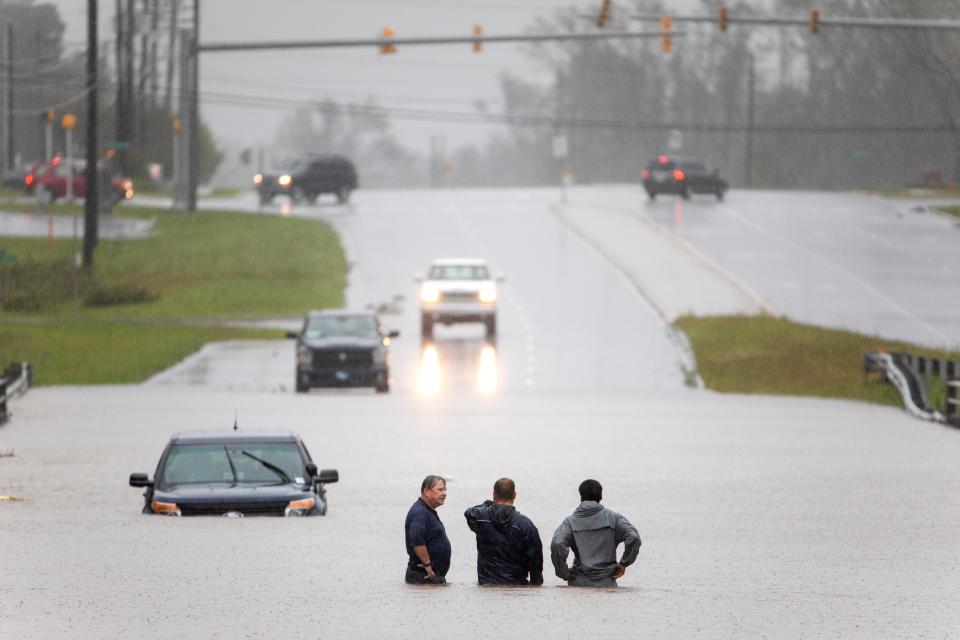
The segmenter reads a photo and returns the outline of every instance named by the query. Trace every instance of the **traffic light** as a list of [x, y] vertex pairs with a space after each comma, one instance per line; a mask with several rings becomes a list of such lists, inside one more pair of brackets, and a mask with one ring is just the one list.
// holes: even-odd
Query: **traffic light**
[[728, 14], [726, 5], [722, 4], [718, 6], [717, 15], [717, 21], [720, 31], [726, 31], [728, 26]]
[[596, 18], [596, 25], [601, 28], [604, 27], [609, 17], [612, 6], [612, 0], [603, 0]]
[[661, 20], [661, 27], [663, 34], [661, 48], [662, 53], [668, 54], [672, 52], [672, 39], [671, 35], [672, 27], [672, 19], [668, 16], [663, 16]]
[[810, 10], [809, 15], [809, 28], [811, 33], [818, 33], [820, 26], [820, 14], [819, 10], [814, 8]]
[[474, 36], [478, 39], [474, 41], [473, 46], [473, 50], [476, 54], [482, 52], [482, 41], [478, 38], [482, 38], [483, 34], [483, 27], [477, 23], [473, 28], [473, 32]]
[[381, 37], [381, 38], [387, 41], [380, 45], [380, 55], [386, 55], [396, 53], [396, 45], [391, 43], [390, 40], [395, 36], [396, 32], [392, 27], [383, 27]]

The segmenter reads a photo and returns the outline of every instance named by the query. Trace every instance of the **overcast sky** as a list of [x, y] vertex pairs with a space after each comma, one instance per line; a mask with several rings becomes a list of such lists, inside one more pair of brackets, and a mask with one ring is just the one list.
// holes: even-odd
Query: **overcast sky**
[[[328, 97], [344, 103], [363, 102], [372, 95], [381, 106], [441, 111], [473, 112], [475, 103], [482, 101], [491, 112], [500, 112], [498, 76], [507, 69], [531, 79], [546, 82], [545, 72], [514, 44], [490, 44], [478, 55], [467, 45], [406, 47], [387, 57], [372, 49], [266, 51], [239, 53], [206, 53], [201, 56], [201, 91], [208, 94], [201, 104], [202, 114], [222, 144], [258, 145], [271, 143], [281, 122], [297, 104]], [[475, 24], [481, 24], [488, 35], [519, 34], [531, 26], [538, 15], [550, 15], [559, 8], [576, 7], [587, 13], [595, 12], [601, 0], [315, 0], [201, 0], [201, 43], [248, 41], [377, 37], [384, 26], [396, 28], [397, 36], [470, 35]], [[426, 154], [432, 134], [445, 137], [448, 148], [487, 137], [495, 125], [395, 120], [393, 125], [403, 144]], [[44, 0], [58, 6], [67, 28], [65, 39], [71, 48], [84, 48], [86, 4], [83, 0]], [[99, 0], [101, 41], [113, 39], [114, 0]], [[267, 98], [270, 105], [251, 105], [248, 97]], [[695, 0], [670, 3], [677, 7], [696, 7]]]

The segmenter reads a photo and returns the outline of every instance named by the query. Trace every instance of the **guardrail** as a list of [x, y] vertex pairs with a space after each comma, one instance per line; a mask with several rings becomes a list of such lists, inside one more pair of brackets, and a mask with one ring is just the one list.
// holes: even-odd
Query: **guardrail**
[[6, 423], [12, 415], [9, 408], [9, 400], [25, 392], [32, 385], [32, 366], [27, 362], [14, 363], [7, 367], [0, 379], [0, 424]]
[[946, 421], [953, 426], [960, 427], [960, 379], [956, 379], [948, 382], [947, 387], [945, 414]]
[[[951, 385], [955, 384], [951, 377], [956, 377], [960, 371], [960, 362], [943, 360], [899, 352], [865, 352], [863, 359], [863, 373], [865, 377], [874, 372], [882, 373], [885, 379], [896, 387], [903, 398], [905, 409], [913, 416], [927, 420], [955, 424], [931, 406], [926, 391], [926, 381], [931, 377], [941, 377], [947, 385], [949, 397]], [[948, 397], [947, 407], [948, 415], [951, 405]]]

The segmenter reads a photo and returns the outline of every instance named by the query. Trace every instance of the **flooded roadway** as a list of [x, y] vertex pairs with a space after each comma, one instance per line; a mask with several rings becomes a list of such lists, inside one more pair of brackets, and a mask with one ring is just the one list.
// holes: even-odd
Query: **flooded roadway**
[[[25, 500], [0, 505], [0, 603], [0, 636], [7, 638], [252, 638], [293, 636], [310, 638], [689, 637], [955, 637], [960, 631], [956, 594], [960, 588], [956, 535], [960, 522], [960, 484], [956, 472], [960, 441], [953, 430], [912, 420], [897, 410], [831, 401], [725, 396], [704, 392], [519, 394], [488, 398], [465, 394], [426, 398], [412, 394], [323, 393], [310, 395], [210, 392], [141, 387], [33, 389], [17, 403], [15, 420], [0, 430], [0, 444], [15, 446], [15, 457], [0, 460], [0, 488]], [[171, 430], [230, 426], [236, 411], [241, 426], [285, 427], [300, 433], [320, 466], [338, 467], [342, 482], [331, 486], [328, 516], [298, 519], [180, 519], [141, 515], [142, 493], [125, 485], [129, 472], [151, 472]], [[577, 503], [576, 486], [587, 476], [604, 482], [604, 503], [632, 519], [644, 540], [639, 556], [615, 592], [584, 592], [563, 587], [548, 568], [543, 589], [493, 589], [476, 587], [474, 544], [461, 512], [488, 497], [494, 480], [505, 473], [517, 480], [519, 509], [533, 519], [545, 541]], [[403, 518], [426, 472], [450, 476], [448, 503], [439, 510], [455, 549], [449, 587], [437, 591], [403, 585]]]

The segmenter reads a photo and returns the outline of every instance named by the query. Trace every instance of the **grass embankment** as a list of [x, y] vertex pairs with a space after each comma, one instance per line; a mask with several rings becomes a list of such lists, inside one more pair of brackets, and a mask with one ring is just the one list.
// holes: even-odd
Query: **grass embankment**
[[[893, 386], [878, 380], [865, 381], [862, 372], [863, 353], [867, 351], [902, 351], [939, 358], [960, 359], [960, 354], [933, 350], [848, 332], [795, 323], [788, 320], [757, 316], [694, 317], [686, 316], [675, 322], [688, 338], [694, 351], [699, 371], [707, 388], [722, 392], [807, 396], [857, 400], [890, 405], [902, 405], [902, 400]], [[942, 389], [933, 388], [930, 400], [942, 410]]]
[[955, 217], [960, 218], [960, 207], [956, 206], [942, 206], [937, 208], [950, 216], [951, 215]]
[[[147, 239], [116, 241], [101, 240], [95, 254], [95, 277], [74, 279], [70, 266], [76, 248], [70, 239], [59, 239], [50, 247], [45, 239], [0, 237], [0, 245], [17, 256], [17, 261], [0, 266], [0, 273], [6, 275], [2, 299], [8, 302], [0, 313], [0, 364], [23, 360], [34, 362], [36, 384], [136, 383], [180, 360], [206, 342], [225, 339], [281, 337], [280, 331], [231, 328], [220, 325], [230, 320], [299, 315], [310, 308], [342, 307], [347, 263], [335, 232], [324, 222], [222, 211], [182, 214], [159, 209], [120, 206], [114, 215], [155, 219], [154, 235]], [[41, 294], [31, 275], [47, 270], [46, 280], [64, 281]], [[145, 302], [109, 305], [112, 295], [119, 301], [141, 299]]]

